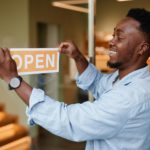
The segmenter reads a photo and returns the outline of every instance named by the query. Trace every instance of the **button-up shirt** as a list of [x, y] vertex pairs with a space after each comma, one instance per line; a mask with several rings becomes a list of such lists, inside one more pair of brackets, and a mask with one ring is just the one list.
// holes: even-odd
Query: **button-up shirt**
[[104, 74], [95, 69], [95, 67], [91, 64], [89, 64], [85, 71], [81, 75], [77, 77], [77, 85], [84, 90], [87, 90], [92, 92], [95, 99], [93, 102], [88, 101], [81, 104], [72, 104], [68, 105], [62, 102], [57, 101], [45, 95], [44, 91], [37, 89], [33, 89], [32, 93], [30, 97], [29, 106], [27, 109], [27, 114], [29, 118], [29, 124], [32, 125], [37, 124], [43, 127], [49, 131], [54, 134], [73, 141], [87, 141], [85, 150], [150, 150], [150, 74], [147, 66], [130, 73], [120, 80], [117, 80], [118, 76], [118, 70], [111, 74]]

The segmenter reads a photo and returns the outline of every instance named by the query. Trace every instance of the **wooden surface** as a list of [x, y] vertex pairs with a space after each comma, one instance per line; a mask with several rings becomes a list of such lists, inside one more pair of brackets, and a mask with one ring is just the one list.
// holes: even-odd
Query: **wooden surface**
[[12, 123], [16, 123], [18, 119], [18, 117], [14, 115], [9, 114], [5, 112], [2, 112], [1, 110], [0, 115], [0, 127], [1, 127], [8, 124]]
[[27, 128], [23, 126], [18, 123], [18, 117], [15, 115], [9, 114], [5, 112], [5, 108], [3, 104], [0, 104], [0, 150], [29, 150], [31, 146], [31, 138], [32, 137], [28, 136], [28, 130]]

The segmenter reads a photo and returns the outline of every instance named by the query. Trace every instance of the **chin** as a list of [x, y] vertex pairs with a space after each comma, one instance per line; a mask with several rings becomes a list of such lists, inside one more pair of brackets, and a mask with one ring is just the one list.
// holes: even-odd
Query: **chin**
[[108, 67], [117, 69], [120, 68], [121, 64], [121, 62], [112, 62], [108, 61], [107, 64]]

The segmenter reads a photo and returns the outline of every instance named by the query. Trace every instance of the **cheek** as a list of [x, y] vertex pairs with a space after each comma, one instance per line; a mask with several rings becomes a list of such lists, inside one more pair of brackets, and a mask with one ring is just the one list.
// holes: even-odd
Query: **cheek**
[[118, 47], [118, 62], [126, 62], [126, 63], [131, 61], [134, 54], [134, 50], [132, 44], [131, 46], [127, 44], [123, 45], [123, 43], [121, 46], [121, 43]]
[[129, 50], [128, 42], [124, 42], [122, 43], [118, 43], [116, 46], [117, 50], [117, 54], [112, 57], [110, 57], [110, 60], [113, 62], [121, 62], [128, 61], [128, 60], [130, 56], [128, 55], [130, 55]]
[[120, 43], [119, 43], [116, 45], [118, 50], [119, 51], [123, 51], [125, 48], [126, 50], [129, 44], [129, 43], [124, 41]]
[[133, 48], [131, 47], [133, 47], [131, 43], [125, 40], [125, 41], [122, 42], [117, 44], [118, 55], [121, 56], [127, 56], [131, 54], [132, 52], [133, 54]]

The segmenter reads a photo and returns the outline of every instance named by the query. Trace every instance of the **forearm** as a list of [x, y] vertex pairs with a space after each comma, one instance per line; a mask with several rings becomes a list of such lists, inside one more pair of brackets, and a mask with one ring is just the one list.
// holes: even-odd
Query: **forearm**
[[[32, 91], [33, 88], [28, 84], [24, 81], [23, 80], [20, 86], [20, 87], [15, 90], [19, 97], [28, 105], [29, 105], [29, 101]], [[88, 66], [88, 62], [84, 56], [80, 53], [80, 55], [77, 55], [79, 56], [74, 58], [77, 68], [78, 72], [80, 73], [78, 74], [82, 74], [87, 67]]]
[[24, 81], [23, 80], [20, 86], [20, 87], [15, 90], [19, 97], [28, 105], [29, 105], [29, 102], [30, 96], [32, 92], [32, 90], [33, 88], [28, 84]]
[[89, 63], [88, 62], [84, 56], [80, 53], [79, 55], [74, 58], [74, 60], [76, 64], [77, 69], [79, 74], [82, 74], [88, 66]]

